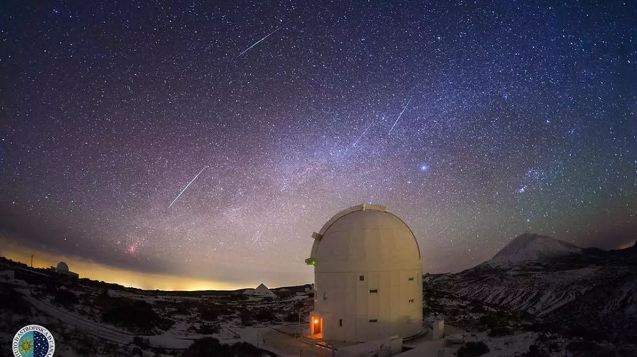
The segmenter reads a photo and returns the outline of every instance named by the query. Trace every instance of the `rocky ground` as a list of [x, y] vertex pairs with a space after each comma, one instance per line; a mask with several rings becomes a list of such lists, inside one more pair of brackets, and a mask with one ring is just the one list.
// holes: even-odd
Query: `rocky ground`
[[[488, 261], [474, 268], [454, 274], [425, 275], [424, 282], [425, 315], [430, 319], [443, 318], [448, 322], [469, 331], [468, 335], [478, 336], [492, 350], [488, 355], [507, 355], [492, 352], [499, 339], [510, 338], [513, 345], [521, 335], [531, 340], [526, 352], [518, 351], [511, 355], [539, 356], [637, 356], [637, 247], [613, 251], [603, 251], [596, 249], [583, 249], [574, 254], [570, 253], [546, 258], [516, 261], [512, 258], [523, 256], [536, 256], [535, 252], [545, 252], [546, 242], [542, 239], [542, 246], [538, 250], [536, 237], [527, 234], [513, 243], [518, 246], [512, 257], [504, 257], [499, 253], [497, 265]], [[503, 265], [501, 261], [511, 262]]]
[[[424, 297], [423, 311], [427, 327], [441, 318], [450, 326], [446, 341], [450, 354], [460, 356], [637, 356], [637, 247], [608, 252], [586, 248], [563, 256], [552, 256], [546, 247], [561, 245], [543, 241], [537, 250], [537, 239], [528, 237], [517, 241], [514, 256], [499, 255], [497, 264], [486, 263], [456, 274], [425, 275], [423, 279]], [[15, 332], [24, 325], [42, 324], [52, 332], [57, 342], [56, 355], [63, 356], [267, 356], [273, 353], [260, 347], [266, 331], [295, 331], [294, 326], [304, 326], [313, 302], [311, 285], [273, 289], [278, 298], [262, 298], [244, 295], [243, 291], [209, 291], [187, 292], [146, 291], [85, 279], [67, 279], [45, 270], [31, 269], [22, 264], [0, 259], [0, 271], [15, 271], [15, 279], [0, 280], [0, 342], [8, 347]], [[551, 258], [514, 261], [520, 257], [538, 257], [537, 251]]]
[[204, 356], [217, 355], [262, 356], [270, 353], [245, 342], [244, 335], [259, 327], [298, 324], [300, 318], [308, 316], [313, 301], [309, 286], [274, 289], [277, 299], [250, 297], [239, 291], [166, 292], [158, 291], [146, 291], [82, 279], [76, 280], [47, 276], [48, 272], [28, 269], [24, 266], [18, 267], [7, 261], [3, 261], [4, 269], [11, 267], [16, 269], [16, 280], [0, 282], [0, 335], [3, 345], [9, 346], [15, 332], [23, 326], [36, 323], [46, 326], [53, 334], [57, 342], [56, 356], [111, 356], [132, 355], [155, 356]]

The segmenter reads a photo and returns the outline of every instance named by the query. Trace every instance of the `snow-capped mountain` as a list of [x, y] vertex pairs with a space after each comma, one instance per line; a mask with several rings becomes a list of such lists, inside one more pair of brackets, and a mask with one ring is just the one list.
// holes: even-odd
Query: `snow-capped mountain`
[[495, 267], [506, 267], [528, 262], [533, 261], [544, 260], [574, 254], [580, 254], [582, 250], [578, 247], [569, 243], [545, 236], [535, 234], [525, 233], [515, 238], [503, 248], [490, 260], [486, 264]]

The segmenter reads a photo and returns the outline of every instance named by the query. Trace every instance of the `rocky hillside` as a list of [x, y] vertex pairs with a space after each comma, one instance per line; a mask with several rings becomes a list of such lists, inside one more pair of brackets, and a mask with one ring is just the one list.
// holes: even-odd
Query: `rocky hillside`
[[43, 325], [56, 335], [56, 356], [139, 356], [169, 357], [218, 356], [273, 356], [274, 352], [262, 349], [256, 332], [268, 327], [275, 328], [291, 326], [294, 332], [302, 322], [304, 327], [313, 303], [311, 285], [272, 289], [275, 295], [271, 297], [244, 294], [243, 290], [231, 291], [174, 291], [142, 290], [86, 279], [67, 279], [44, 269], [37, 269], [0, 257], [0, 272], [14, 272], [0, 277], [0, 344], [9, 346], [16, 331], [26, 325], [36, 323]]
[[637, 341], [637, 246], [621, 250], [607, 251], [596, 249], [582, 249], [561, 241], [542, 236], [526, 234], [514, 239], [490, 260], [476, 267], [456, 274], [430, 275], [425, 278], [425, 293], [441, 294], [473, 304], [479, 304], [502, 311], [526, 314], [534, 319], [541, 329], [554, 331], [564, 334], [617, 342]]

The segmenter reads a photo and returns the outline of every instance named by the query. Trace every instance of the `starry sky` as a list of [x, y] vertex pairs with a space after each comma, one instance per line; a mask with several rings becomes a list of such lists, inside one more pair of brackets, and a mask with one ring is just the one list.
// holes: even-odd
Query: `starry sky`
[[312, 269], [304, 264], [312, 244], [311, 234], [340, 209], [365, 202], [382, 204], [405, 220], [415, 232], [421, 248], [424, 272], [460, 271], [488, 259], [515, 236], [525, 232], [545, 234], [581, 245], [615, 249], [637, 238], [637, 6], [634, 2], [480, 1], [304, 2], [214, 2], [85, 1], [2, 1], [0, 9], [0, 231], [5, 242], [132, 271], [243, 283], [264, 282], [274, 286], [312, 281]]

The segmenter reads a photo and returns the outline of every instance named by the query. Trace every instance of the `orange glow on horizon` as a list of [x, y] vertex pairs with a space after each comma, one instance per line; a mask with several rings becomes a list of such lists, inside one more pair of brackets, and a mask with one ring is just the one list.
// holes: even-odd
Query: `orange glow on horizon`
[[123, 285], [123, 286], [149, 290], [185, 291], [204, 290], [234, 290], [249, 287], [258, 283], [241, 284], [223, 281], [218, 281], [164, 274], [136, 272], [99, 263], [83, 258], [55, 254], [36, 249], [27, 248], [8, 241], [0, 236], [0, 256], [29, 265], [31, 260], [31, 254], [34, 255], [33, 268], [48, 268], [52, 266], [56, 266], [58, 262], [63, 261], [69, 265], [70, 270], [79, 274], [81, 278], [85, 278]]

